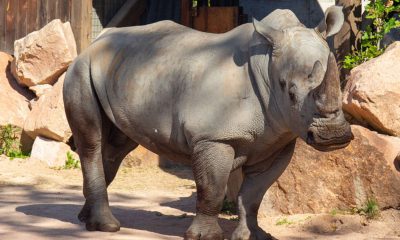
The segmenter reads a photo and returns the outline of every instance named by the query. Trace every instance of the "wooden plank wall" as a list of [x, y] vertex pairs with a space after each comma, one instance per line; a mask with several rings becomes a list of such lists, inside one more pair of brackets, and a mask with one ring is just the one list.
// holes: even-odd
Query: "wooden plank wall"
[[64, 22], [70, 21], [77, 43], [77, 47], [79, 52], [90, 44], [91, 21], [92, 1], [90, 0], [0, 0], [0, 51], [4, 51], [13, 54], [13, 49], [14, 41], [23, 37], [33, 31], [40, 29], [52, 20], [57, 18]]
[[197, 30], [206, 32], [215, 33], [223, 33], [228, 31], [234, 28], [239, 25], [239, 7], [199, 7], [197, 11], [197, 15], [192, 21], [193, 25], [192, 27]]
[[[84, 49], [90, 44], [91, 40], [91, 34], [92, 24], [91, 20], [92, 8], [92, 0], [68, 0], [71, 1], [70, 19], [72, 28], [77, 44], [78, 53]], [[49, 0], [47, 1], [53, 1]]]

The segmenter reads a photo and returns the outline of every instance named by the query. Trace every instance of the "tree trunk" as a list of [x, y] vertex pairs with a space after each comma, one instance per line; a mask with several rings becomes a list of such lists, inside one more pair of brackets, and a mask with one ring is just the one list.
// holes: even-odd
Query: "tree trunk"
[[[336, 0], [336, 5], [343, 6], [343, 10], [345, 17], [345, 21], [343, 26], [339, 33], [335, 35], [334, 40], [334, 44], [335, 54], [338, 61], [340, 63], [344, 60], [345, 56], [351, 53], [351, 49], [359, 49], [359, 46], [361, 38], [361, 10], [362, 6], [361, 4], [361, 0]], [[343, 69], [340, 65], [340, 72], [342, 83], [345, 79], [345, 75], [349, 72], [347, 69]]]

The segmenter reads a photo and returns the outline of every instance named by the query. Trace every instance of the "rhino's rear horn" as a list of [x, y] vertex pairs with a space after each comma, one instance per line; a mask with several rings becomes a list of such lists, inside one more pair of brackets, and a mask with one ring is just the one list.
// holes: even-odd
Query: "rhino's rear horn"
[[331, 52], [328, 59], [327, 69], [323, 80], [321, 84], [317, 87], [315, 97], [316, 102], [318, 110], [323, 114], [329, 114], [337, 112], [341, 105], [341, 96], [340, 83], [338, 69], [335, 57]]

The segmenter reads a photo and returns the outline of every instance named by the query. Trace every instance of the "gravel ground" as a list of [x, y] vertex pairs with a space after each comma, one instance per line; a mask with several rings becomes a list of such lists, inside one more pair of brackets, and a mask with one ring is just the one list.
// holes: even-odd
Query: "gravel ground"
[[[169, 169], [165, 171], [157, 168], [125, 168], [121, 169], [109, 190], [110, 202], [114, 214], [121, 222], [121, 231], [114, 233], [88, 232], [84, 229], [84, 225], [77, 220], [77, 215], [84, 200], [82, 194], [82, 179], [80, 170], [63, 170], [51, 169], [38, 162], [17, 159], [11, 160], [0, 155], [0, 239], [10, 240], [65, 239], [157, 239], [181, 239], [184, 232], [190, 224], [195, 211], [195, 187], [190, 170], [182, 168]], [[271, 216], [259, 219], [260, 225], [277, 239], [400, 239], [400, 211], [391, 209], [383, 211], [377, 219], [368, 221], [362, 216], [356, 215], [325, 214], [317, 215], [312, 214]], [[228, 238], [237, 224], [236, 216], [221, 215], [220, 223]]]

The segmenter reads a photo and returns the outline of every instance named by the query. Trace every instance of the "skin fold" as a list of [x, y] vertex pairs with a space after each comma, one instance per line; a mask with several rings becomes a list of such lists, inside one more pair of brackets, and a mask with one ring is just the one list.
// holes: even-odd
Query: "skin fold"
[[139, 144], [166, 158], [191, 164], [197, 188], [196, 216], [185, 234], [185, 239], [224, 239], [217, 221], [229, 175], [232, 170], [243, 167], [244, 181], [238, 197], [239, 223], [231, 239], [267, 239], [271, 237], [257, 225], [257, 212], [265, 192], [287, 167], [293, 154], [296, 138], [300, 137], [318, 150], [326, 151], [346, 146], [352, 137], [349, 125], [344, 119], [341, 105], [336, 62], [326, 42], [326, 38], [338, 32], [343, 24], [343, 15], [340, 7], [330, 7], [316, 29], [306, 29], [290, 10], [276, 10], [261, 21], [242, 25], [224, 34], [204, 33], [167, 21], [144, 26], [111, 29], [103, 34], [76, 59], [68, 70], [64, 85], [64, 105], [82, 166], [85, 204], [78, 218], [92, 231], [119, 231], [120, 224], [110, 211], [107, 192], [107, 188], [114, 178], [123, 158]]

